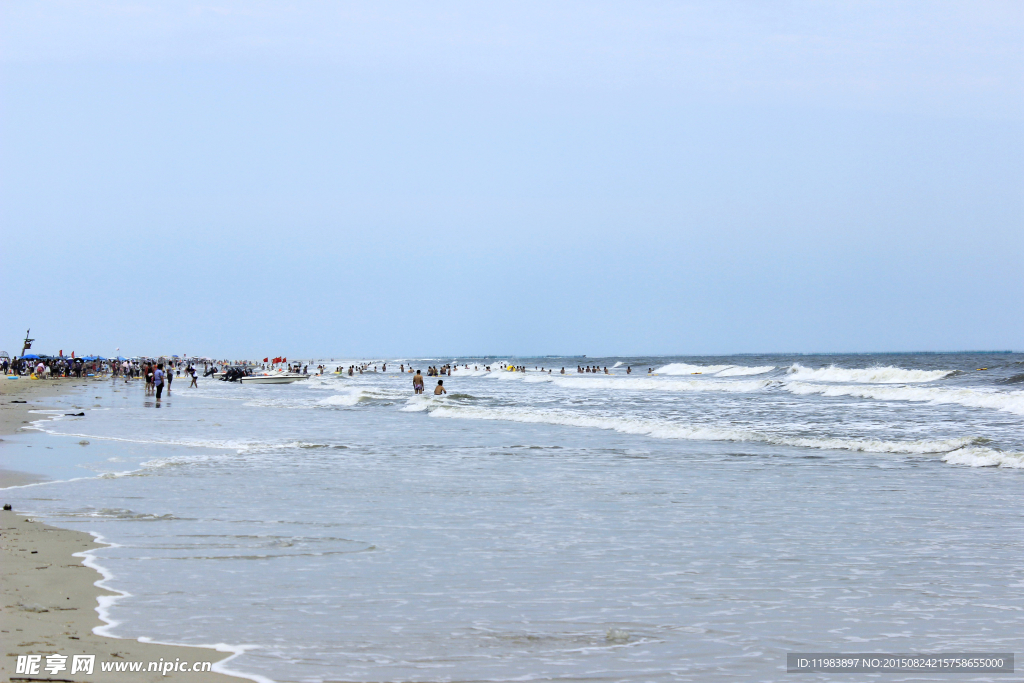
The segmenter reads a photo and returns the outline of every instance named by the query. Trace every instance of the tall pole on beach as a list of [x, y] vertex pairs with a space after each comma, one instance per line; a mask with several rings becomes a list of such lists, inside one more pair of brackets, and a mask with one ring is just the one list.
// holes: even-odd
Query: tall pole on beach
[[30, 331], [30, 327], [26, 332], [26, 336], [24, 342], [23, 348], [21, 353], [21, 357], [24, 357], [25, 351], [31, 348], [31, 344], [34, 340], [29, 337]]

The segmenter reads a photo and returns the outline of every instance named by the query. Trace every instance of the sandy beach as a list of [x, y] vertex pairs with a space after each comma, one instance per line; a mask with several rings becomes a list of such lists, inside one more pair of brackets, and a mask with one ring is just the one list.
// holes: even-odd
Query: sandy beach
[[[237, 681], [242, 679], [217, 673], [172, 672], [167, 675], [144, 671], [150, 662], [218, 662], [229, 655], [210, 649], [153, 644], [96, 635], [92, 630], [103, 625], [96, 610], [99, 597], [117, 595], [94, 584], [103, 578], [74, 554], [102, 547], [85, 533], [52, 527], [26, 518], [14, 511], [2, 511], [0, 515], [0, 555], [2, 559], [2, 632], [7, 656], [0, 660], [0, 673], [12, 680], [84, 681]], [[39, 675], [27, 675], [15, 671], [18, 655], [42, 655]], [[84, 654], [96, 656], [93, 675], [70, 673], [72, 656]], [[142, 662], [143, 672], [101, 672], [101, 663]], [[45, 671], [46, 657], [53, 654], [66, 655], [65, 670], [52, 673]]]
[[47, 403], [47, 399], [64, 394], [75, 387], [87, 386], [91, 382], [102, 380], [71, 378], [40, 380], [21, 378], [14, 380], [0, 377], [0, 435], [13, 434], [33, 420], [33, 416], [29, 414], [29, 410], [53, 407]]
[[[73, 554], [102, 547], [88, 534], [53, 527], [28, 519], [14, 511], [2, 511], [0, 515], [0, 558], [3, 602], [0, 606], [0, 626], [7, 651], [0, 661], [0, 674], [13, 680], [86, 681], [237, 681], [242, 679], [217, 673], [170, 672], [166, 674], [145, 671], [150, 662], [219, 662], [230, 654], [211, 649], [162, 645], [96, 635], [93, 630], [104, 625], [97, 611], [100, 597], [117, 594], [94, 585], [104, 577]], [[0, 380], [0, 435], [14, 434], [36, 417], [29, 410], [50, 408], [49, 399], [100, 379], [35, 380]], [[34, 483], [44, 479], [29, 473], [0, 469], [0, 488]], [[70, 673], [72, 657], [79, 654], [96, 655], [93, 675]], [[15, 670], [18, 655], [41, 655], [38, 675], [29, 675]], [[102, 663], [142, 662], [142, 672], [102, 672]], [[51, 673], [46, 670], [46, 655], [66, 655], [64, 670]]]

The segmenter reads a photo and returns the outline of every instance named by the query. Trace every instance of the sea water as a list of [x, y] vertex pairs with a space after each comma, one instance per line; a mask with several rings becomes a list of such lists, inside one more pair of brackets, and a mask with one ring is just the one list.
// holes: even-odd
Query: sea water
[[[224, 643], [248, 649], [229, 664], [234, 670], [279, 681], [485, 681], [576, 680], [631, 681], [784, 680], [786, 652], [1024, 652], [1024, 356], [1016, 354], [900, 356], [753, 356], [698, 358], [375, 359], [376, 372], [334, 375], [357, 360], [325, 360], [329, 373], [290, 385], [242, 385], [200, 378], [197, 390], [180, 378], [158, 406], [137, 381], [83, 382], [53, 413], [39, 414], [38, 432], [5, 438], [2, 466], [49, 475], [53, 483], [4, 490], [4, 501], [62, 526], [90, 531], [117, 545], [95, 553], [122, 597], [105, 614], [115, 635], [189, 644]], [[449, 394], [416, 396], [399, 363], [423, 369], [455, 360], [461, 367], [443, 380]], [[837, 676], [805, 673], [800, 680], [833, 680]], [[578, 374], [577, 365], [600, 366], [602, 372]], [[500, 370], [509, 363], [528, 366], [526, 373]], [[916, 673], [891, 680], [940, 680]]]

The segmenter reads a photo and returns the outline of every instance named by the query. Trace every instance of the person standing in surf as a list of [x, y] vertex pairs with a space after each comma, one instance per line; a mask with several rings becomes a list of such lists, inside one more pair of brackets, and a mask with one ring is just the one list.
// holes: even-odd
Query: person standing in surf
[[422, 394], [424, 390], [424, 379], [420, 371], [418, 369], [414, 375], [413, 382], [414, 394]]
[[159, 363], [153, 373], [153, 385], [155, 389], [156, 400], [160, 402], [164, 383], [164, 377], [163, 364]]

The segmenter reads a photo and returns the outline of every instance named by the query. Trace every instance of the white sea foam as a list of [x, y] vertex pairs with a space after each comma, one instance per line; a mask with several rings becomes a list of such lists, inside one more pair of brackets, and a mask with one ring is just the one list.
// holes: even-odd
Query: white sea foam
[[[37, 428], [41, 432], [57, 436], [75, 437], [117, 442], [177, 446], [196, 448], [224, 450], [231, 450], [239, 454], [270, 452], [285, 449], [305, 449], [327, 446], [323, 444], [295, 440], [289, 441], [262, 441], [231, 439], [201, 439], [179, 438], [157, 439], [131, 438], [81, 433], [59, 432], [52, 430]], [[174, 459], [162, 458], [142, 464], [146, 466], [156, 466], [152, 463], [166, 461], [170, 462]], [[209, 457], [207, 454], [195, 457]], [[121, 474], [131, 474], [133, 470]]]
[[759, 442], [809, 448], [879, 453], [914, 454], [944, 453], [961, 449], [976, 442], [975, 438], [903, 441], [891, 441], [868, 439], [822, 438], [788, 436], [732, 427], [681, 423], [669, 421], [579, 414], [560, 410], [537, 410], [513, 408], [491, 408], [460, 406], [442, 406], [429, 412], [432, 417], [487, 420], [500, 420], [527, 423], [537, 423], [606, 429], [623, 433], [644, 435], [656, 438], [714, 441]]
[[371, 393], [364, 390], [352, 389], [344, 393], [338, 393], [317, 401], [317, 405], [334, 406], [353, 406], [357, 404], [365, 398], [371, 398], [375, 397]]
[[942, 459], [946, 463], [966, 465], [973, 467], [1000, 467], [1020, 469], [1024, 469], [1024, 452], [1008, 452], [975, 446], [967, 446], [945, 455]]
[[[122, 623], [111, 616], [112, 610], [117, 602], [124, 598], [132, 597], [132, 594], [109, 585], [115, 578], [114, 574], [97, 560], [96, 553], [100, 548], [73, 553], [72, 557], [81, 557], [83, 565], [92, 569], [101, 575], [101, 579], [94, 584], [113, 594], [97, 596], [97, 615], [104, 624], [93, 628], [93, 633], [110, 638], [123, 639], [131, 637], [117, 635], [112, 631]], [[248, 650], [257, 648], [253, 645], [236, 646], [223, 643], [211, 644], [186, 644], [154, 640], [145, 636], [137, 638], [141, 642], [177, 646], [206, 648], [221, 652], [231, 653], [231, 656], [214, 664], [211, 670], [225, 675], [234, 676], [260, 683], [274, 683], [271, 679], [260, 675], [240, 672], [231, 669], [225, 665]], [[108, 541], [100, 534], [89, 531], [96, 543], [107, 548], [121, 548], [119, 544]]]
[[617, 361], [612, 367], [613, 369], [619, 367], [623, 365], [623, 362], [621, 361]]
[[713, 365], [707, 366], [693, 365], [685, 363], [672, 363], [659, 368], [654, 372], [664, 375], [679, 375], [702, 374], [712, 374], [737, 366], [725, 365]]
[[481, 368], [476, 370], [470, 369], [468, 370], [464, 368], [458, 368], [452, 370], [452, 377], [480, 377], [493, 373]]
[[855, 369], [843, 368], [833, 365], [823, 368], [809, 368], [795, 363], [788, 370], [791, 379], [810, 381], [861, 383], [877, 384], [904, 383], [918, 383], [935, 381], [949, 375], [954, 371], [946, 370], [938, 370], [932, 371], [926, 370], [904, 369], [892, 366]]
[[997, 410], [1024, 416], [1024, 391], [1009, 391], [985, 390], [966, 388], [947, 388], [914, 386], [856, 385], [826, 385], [801, 382], [785, 382], [781, 386], [786, 390], [799, 395], [817, 394], [832, 397], [845, 396], [890, 401], [927, 402], [933, 404], [956, 404], [964, 406]]
[[414, 395], [408, 398], [406, 405], [399, 410], [405, 412], [421, 412], [438, 405], [443, 398], [425, 394]]

